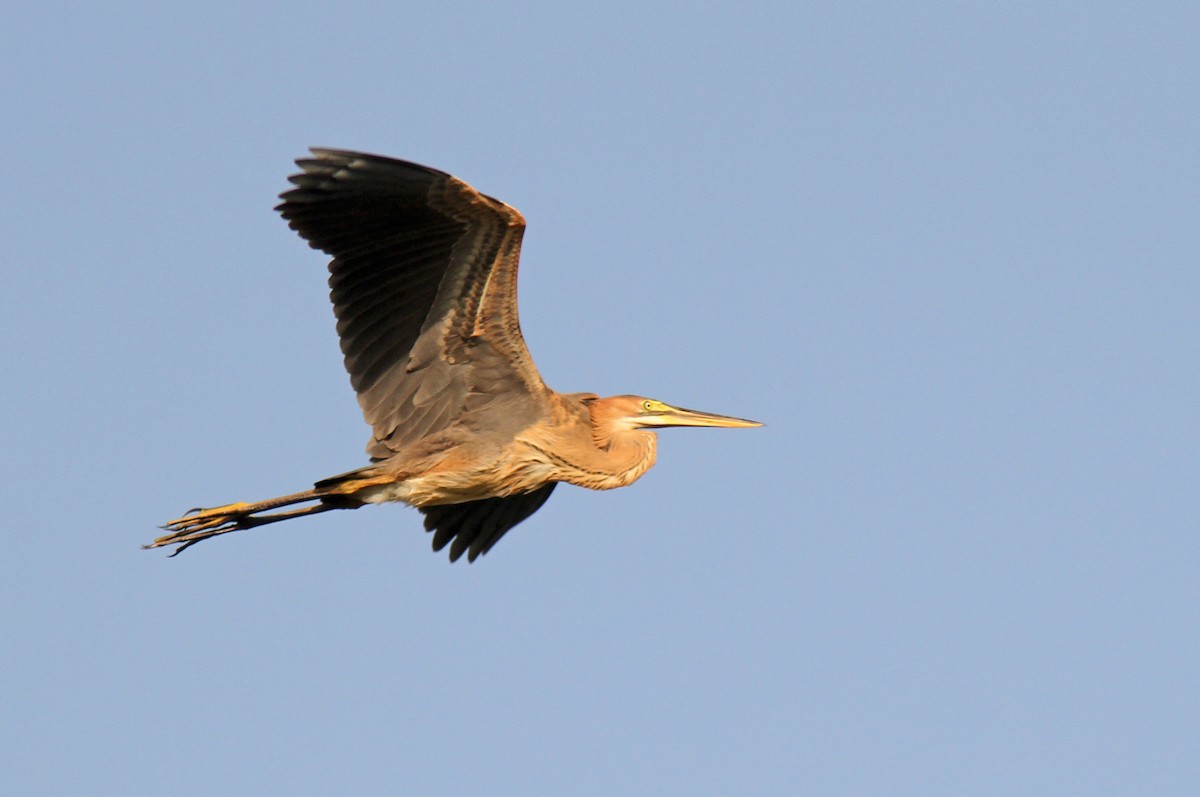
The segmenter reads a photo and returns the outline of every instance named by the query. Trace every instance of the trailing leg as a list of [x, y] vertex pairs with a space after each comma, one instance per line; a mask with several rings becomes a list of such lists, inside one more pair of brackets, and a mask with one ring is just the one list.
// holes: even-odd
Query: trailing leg
[[[170, 533], [160, 537], [144, 547], [153, 548], [171, 545], [180, 545], [172, 556], [203, 540], [226, 533], [251, 528], [297, 517], [338, 509], [356, 508], [362, 504], [347, 496], [328, 493], [314, 489], [303, 492], [255, 503], [237, 503], [205, 509], [195, 509], [161, 527]], [[287, 511], [265, 514], [270, 510], [301, 503], [311, 504]]]

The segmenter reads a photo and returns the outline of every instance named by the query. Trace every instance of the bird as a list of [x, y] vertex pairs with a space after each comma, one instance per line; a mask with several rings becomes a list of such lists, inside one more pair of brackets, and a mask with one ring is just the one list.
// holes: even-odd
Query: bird
[[451, 563], [465, 554], [469, 562], [488, 552], [505, 533], [538, 510], [561, 481], [597, 491], [628, 486], [656, 463], [658, 429], [673, 427], [759, 427], [760, 422], [686, 409], [643, 396], [558, 393], [543, 383], [520, 331], [517, 308], [518, 259], [526, 220], [519, 211], [443, 171], [401, 160], [346, 150], [311, 148], [311, 157], [301, 157], [276, 210], [309, 245], [331, 256], [329, 283], [344, 364], [371, 434], [367, 447], [369, 465], [315, 482], [311, 489], [267, 500], [193, 509], [160, 527], [166, 532], [144, 548], [176, 546], [173, 556], [205, 539], [298, 517], [386, 502], [402, 502], [420, 510], [435, 552], [448, 546]]

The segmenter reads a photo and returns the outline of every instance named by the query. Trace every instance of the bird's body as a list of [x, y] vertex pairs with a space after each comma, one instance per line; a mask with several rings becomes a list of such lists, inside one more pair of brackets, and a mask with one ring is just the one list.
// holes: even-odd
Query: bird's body
[[[542, 383], [520, 333], [516, 302], [517, 269], [524, 219], [516, 210], [445, 173], [411, 163], [352, 152], [313, 149], [314, 158], [297, 161], [303, 171], [291, 178], [296, 187], [283, 194], [279, 211], [312, 246], [332, 254], [330, 286], [346, 366], [372, 435], [367, 447], [372, 465], [317, 482], [311, 490], [253, 504], [237, 503], [190, 513], [164, 526], [169, 532], [149, 547], [178, 544], [177, 552], [212, 536], [303, 515], [396, 500], [420, 508], [437, 551], [450, 542], [452, 561], [466, 551], [470, 560], [485, 552], [509, 529], [539, 509], [559, 481], [599, 490], [632, 484], [656, 462], [656, 428], [667, 426], [758, 426], [756, 422], [685, 410], [637, 396], [599, 397], [590, 393], [558, 394]], [[282, 513], [271, 510], [298, 504], [305, 505]]]
[[[480, 433], [489, 418], [463, 418], [461, 425], [420, 440], [380, 463], [328, 482], [346, 484], [363, 479], [386, 479], [383, 483], [355, 490], [354, 496], [365, 503], [397, 501], [419, 507], [452, 504], [532, 492], [550, 482], [564, 482], [591, 489], [604, 490], [630, 485], [656, 462], [657, 438], [652, 431], [630, 429], [607, 432], [589, 407], [601, 398], [593, 394], [554, 394], [549, 403], [547, 417], [513, 431], [510, 438], [499, 440], [493, 435]], [[638, 397], [618, 397], [638, 402]]]

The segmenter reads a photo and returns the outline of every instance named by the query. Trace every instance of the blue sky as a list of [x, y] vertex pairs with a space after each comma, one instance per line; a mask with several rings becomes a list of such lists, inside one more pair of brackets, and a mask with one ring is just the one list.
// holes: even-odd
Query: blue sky
[[[15, 794], [705, 794], [930, 795], [1191, 794], [1200, 776], [1199, 320], [1200, 13], [1187, 4], [594, 4], [299, 4], [49, 4], [25, 9], [0, 30], [5, 275], [2, 309], [6, 553], [0, 595], [6, 654], [1, 792]], [[518, 207], [528, 218], [521, 287], [522, 326], [545, 380], [560, 391], [630, 392], [767, 422], [760, 430], [677, 430], [661, 435], [659, 465], [634, 487], [605, 494], [566, 488], [473, 566], [431, 553], [417, 512], [396, 505], [328, 515], [223, 538], [171, 559], [138, 547], [186, 507], [276, 496], [361, 464], [367, 435], [339, 359], [322, 261], [271, 210], [307, 145], [364, 149], [437, 166]]]

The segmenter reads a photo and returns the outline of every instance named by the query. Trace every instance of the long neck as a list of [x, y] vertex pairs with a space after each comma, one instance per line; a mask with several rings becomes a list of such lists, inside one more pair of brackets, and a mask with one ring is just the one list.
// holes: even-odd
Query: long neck
[[557, 402], [551, 426], [555, 431], [550, 442], [539, 437], [524, 440], [537, 453], [537, 457], [547, 466], [553, 479], [592, 489], [610, 489], [630, 484], [647, 471], [656, 461], [657, 436], [651, 431], [614, 428], [606, 406], [596, 401], [599, 397], [594, 394], [556, 394]]
[[584, 487], [602, 490], [625, 486], [637, 480], [656, 462], [657, 436], [651, 431], [618, 431], [604, 440], [594, 439], [592, 446], [580, 447], [570, 452], [568, 467], [564, 469], [562, 480]]

